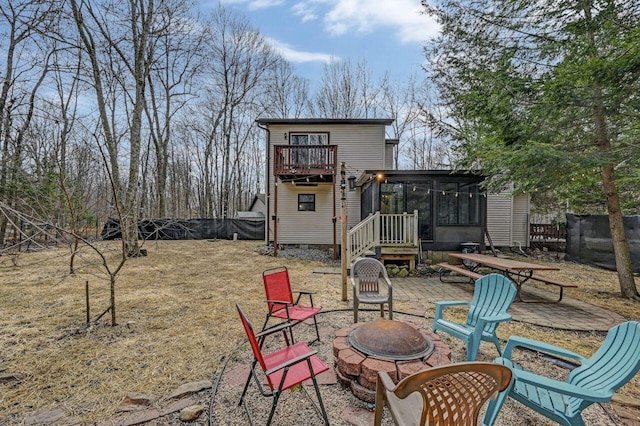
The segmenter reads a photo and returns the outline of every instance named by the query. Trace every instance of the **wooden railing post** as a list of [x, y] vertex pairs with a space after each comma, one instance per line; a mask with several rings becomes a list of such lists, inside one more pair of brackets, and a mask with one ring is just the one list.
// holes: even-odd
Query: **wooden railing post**
[[418, 230], [419, 226], [418, 225], [418, 211], [419, 210], [415, 209], [413, 215], [414, 216], [413, 221], [413, 239], [412, 243], [413, 245], [417, 245], [419, 241]]
[[346, 178], [346, 166], [344, 162], [341, 163], [340, 178], [341, 208], [341, 261], [342, 295], [342, 301], [347, 301], [347, 267], [348, 269], [347, 260], [347, 216], [346, 183], [345, 176]]

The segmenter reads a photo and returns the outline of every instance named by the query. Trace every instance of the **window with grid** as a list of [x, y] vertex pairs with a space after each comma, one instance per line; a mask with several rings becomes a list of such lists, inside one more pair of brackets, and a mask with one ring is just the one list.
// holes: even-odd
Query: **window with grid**
[[298, 194], [298, 211], [315, 211], [315, 194]]

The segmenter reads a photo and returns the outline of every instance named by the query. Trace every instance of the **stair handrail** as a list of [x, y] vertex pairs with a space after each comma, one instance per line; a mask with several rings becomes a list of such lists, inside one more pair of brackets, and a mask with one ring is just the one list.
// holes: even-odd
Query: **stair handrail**
[[[347, 264], [351, 265], [355, 259], [362, 256], [368, 251], [376, 247], [383, 245], [394, 245], [413, 246], [417, 247], [419, 243], [418, 232], [418, 210], [414, 210], [411, 214], [407, 213], [397, 214], [382, 214], [378, 211], [371, 214], [348, 231], [347, 240]], [[383, 229], [388, 230], [393, 227], [392, 235], [382, 235]], [[387, 221], [388, 226], [381, 226], [383, 220]], [[398, 226], [401, 222], [402, 226]]]
[[378, 211], [372, 214], [371, 214], [348, 231], [347, 248], [347, 262], [349, 266], [356, 258], [363, 256], [368, 251], [380, 245], [380, 212]]

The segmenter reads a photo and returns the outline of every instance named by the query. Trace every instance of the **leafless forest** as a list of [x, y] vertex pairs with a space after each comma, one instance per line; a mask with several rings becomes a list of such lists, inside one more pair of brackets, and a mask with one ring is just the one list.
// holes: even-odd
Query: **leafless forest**
[[254, 195], [264, 189], [265, 134], [254, 122], [257, 117], [395, 118], [388, 137], [399, 138], [398, 168], [434, 169], [449, 161], [450, 154], [434, 137], [425, 122], [425, 111], [432, 103], [430, 90], [420, 72], [400, 80], [373, 76], [363, 57], [325, 63], [321, 81], [312, 83], [296, 74], [296, 70], [242, 15], [220, 5], [204, 12], [189, 0], [74, 0], [68, 1], [0, 0], [0, 75], [2, 79], [0, 98], [0, 242], [11, 245], [27, 222], [41, 231], [45, 225], [73, 236], [101, 226], [107, 217], [120, 217], [125, 232], [135, 232], [135, 228], [126, 225], [140, 218], [227, 218], [248, 207]]

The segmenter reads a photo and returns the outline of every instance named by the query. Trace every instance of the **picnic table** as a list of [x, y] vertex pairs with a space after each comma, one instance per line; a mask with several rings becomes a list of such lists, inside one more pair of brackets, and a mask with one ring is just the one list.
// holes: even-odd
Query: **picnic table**
[[438, 265], [444, 268], [460, 272], [470, 277], [478, 275], [478, 269], [483, 266], [488, 267], [502, 273], [508, 277], [515, 283], [517, 288], [516, 301], [525, 302], [521, 296], [521, 288], [524, 283], [531, 279], [550, 285], [554, 285], [560, 288], [560, 292], [559, 297], [556, 303], [561, 302], [563, 295], [563, 289], [566, 287], [577, 287], [577, 285], [565, 283], [549, 278], [538, 276], [534, 276], [534, 271], [553, 270], [559, 270], [559, 267], [538, 264], [497, 257], [474, 253], [464, 253], [457, 252], [447, 254], [451, 257], [463, 260], [463, 269], [459, 266], [442, 263]]

